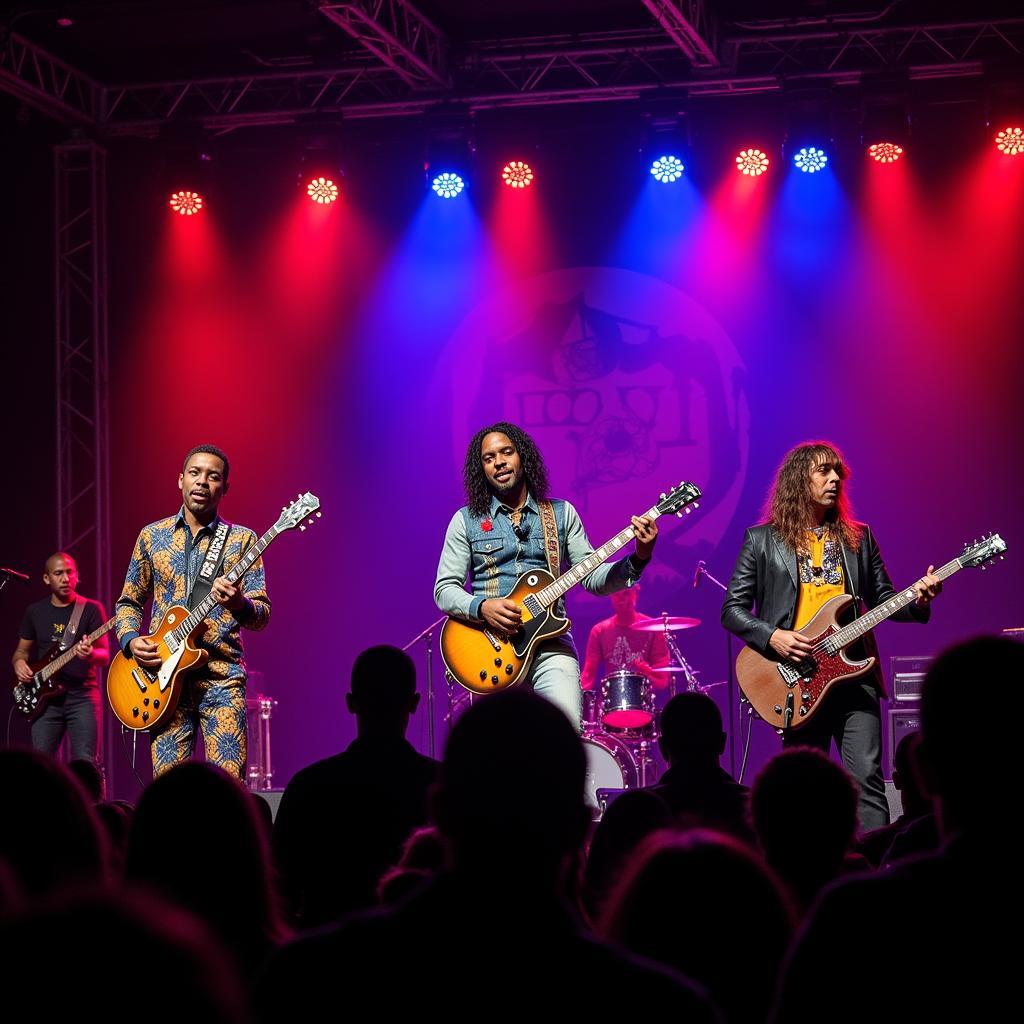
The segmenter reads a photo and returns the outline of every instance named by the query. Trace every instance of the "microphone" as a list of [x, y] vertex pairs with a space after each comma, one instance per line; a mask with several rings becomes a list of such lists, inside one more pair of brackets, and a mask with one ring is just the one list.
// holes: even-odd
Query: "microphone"
[[515, 523], [511, 525], [517, 538], [521, 541], [527, 539], [528, 535], [519, 523]]
[[705, 572], [706, 564], [705, 560], [699, 560], [696, 565], [693, 582], [693, 587], [695, 590], [698, 586], [702, 576]]
[[0, 575], [10, 579], [14, 579], [26, 584], [30, 583], [30, 577], [24, 574], [9, 568], [4, 567], [0, 567]]

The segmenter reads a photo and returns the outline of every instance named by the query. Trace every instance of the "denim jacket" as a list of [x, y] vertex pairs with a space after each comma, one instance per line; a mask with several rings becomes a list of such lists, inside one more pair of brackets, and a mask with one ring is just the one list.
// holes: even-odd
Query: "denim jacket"
[[[436, 576], [434, 595], [437, 606], [447, 614], [469, 619], [480, 619], [480, 607], [485, 600], [508, 596], [520, 576], [531, 568], [547, 568], [542, 521], [537, 502], [528, 494], [517, 533], [497, 496], [492, 497], [489, 516], [481, 518], [471, 516], [467, 506], [456, 512], [448, 526]], [[593, 551], [577, 512], [569, 502], [555, 499], [552, 503], [556, 523], [561, 571], [587, 558]], [[632, 555], [625, 559], [602, 564], [580, 583], [584, 588], [597, 595], [606, 595], [629, 587], [640, 578], [644, 564]], [[557, 612], [564, 615], [564, 602], [560, 600]], [[471, 594], [465, 588], [467, 578], [471, 585]]]

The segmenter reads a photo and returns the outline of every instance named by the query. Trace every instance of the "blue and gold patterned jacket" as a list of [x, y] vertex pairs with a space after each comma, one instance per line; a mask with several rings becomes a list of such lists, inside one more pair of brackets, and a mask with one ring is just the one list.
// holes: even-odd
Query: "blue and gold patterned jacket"
[[[186, 534], [188, 529], [181, 511], [176, 516], [166, 518], [144, 527], [136, 542], [121, 595], [116, 604], [116, 631], [120, 648], [126, 652], [130, 641], [141, 634], [144, 605], [153, 598], [148, 632], [153, 632], [170, 606], [186, 604]], [[270, 620], [271, 603], [267, 593], [262, 559], [258, 559], [240, 581], [246, 600], [245, 607], [234, 612], [218, 605], [206, 619], [207, 628], [198, 643], [210, 653], [210, 659], [200, 674], [211, 680], [244, 683], [246, 676], [241, 627], [256, 630], [264, 628]], [[250, 529], [233, 524], [228, 533], [220, 575], [225, 575], [258, 538]], [[196, 537], [195, 544], [203, 557], [216, 524], [216, 520]]]

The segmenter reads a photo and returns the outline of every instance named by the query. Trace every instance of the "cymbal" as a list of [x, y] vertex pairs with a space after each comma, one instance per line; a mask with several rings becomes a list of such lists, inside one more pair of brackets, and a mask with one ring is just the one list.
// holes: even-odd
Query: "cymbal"
[[640, 619], [631, 624], [629, 628], [636, 631], [651, 632], [663, 631], [666, 627], [669, 631], [680, 631], [698, 626], [702, 622], [698, 618], [675, 616], [661, 616]]
[[675, 665], [667, 665], [669, 666], [654, 667], [649, 670], [653, 674], [663, 674], [682, 673], [686, 671], [683, 667]]

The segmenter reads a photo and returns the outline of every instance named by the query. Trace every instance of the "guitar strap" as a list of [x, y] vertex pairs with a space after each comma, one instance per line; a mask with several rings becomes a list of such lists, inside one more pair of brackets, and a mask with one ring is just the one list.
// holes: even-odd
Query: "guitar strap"
[[188, 609], [193, 609], [207, 597], [211, 590], [213, 581], [218, 577], [223, 562], [227, 536], [231, 526], [227, 521], [221, 520], [209, 541], [205, 557], [196, 578], [193, 582], [187, 601]]
[[541, 500], [539, 504], [540, 513], [543, 530], [546, 559], [549, 571], [553, 578], [557, 578], [559, 574], [560, 557], [558, 543], [557, 528], [552, 503], [548, 500]]
[[77, 597], [70, 619], [58, 644], [59, 649], [62, 653], [69, 649], [75, 642], [75, 636], [78, 630], [84, 610], [87, 602], [81, 597]]

